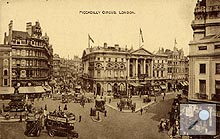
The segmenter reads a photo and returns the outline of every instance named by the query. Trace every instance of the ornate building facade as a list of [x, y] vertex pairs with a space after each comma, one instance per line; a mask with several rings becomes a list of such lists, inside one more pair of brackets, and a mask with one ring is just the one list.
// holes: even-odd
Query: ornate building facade
[[[162, 62], [160, 59], [158, 64], [154, 64], [158, 59], [163, 58], [168, 56], [160, 55], [155, 55], [148, 51], [143, 48], [140, 48], [136, 50], [124, 48], [119, 47], [119, 45], [109, 46], [104, 42], [104, 46], [95, 47], [84, 50], [82, 58], [83, 66], [83, 74], [84, 88], [89, 90], [98, 95], [102, 95], [113, 92], [115, 93], [124, 92], [124, 91], [128, 92], [132, 95], [134, 95], [141, 92], [144, 93], [142, 89], [149, 84], [160, 83], [166, 85], [165, 81], [166, 77], [166, 59]], [[154, 72], [160, 74], [153, 76], [154, 70], [153, 68], [157, 69], [158, 72]]]
[[219, 35], [220, 29], [220, 0], [203, 0], [197, 2], [194, 13], [194, 20], [192, 21], [193, 37], [193, 41], [190, 42], [189, 47], [189, 64], [190, 68], [189, 77], [190, 82], [189, 91], [189, 98], [192, 100], [200, 99], [201, 101], [204, 100], [211, 102], [212, 101], [220, 101], [220, 39]]
[[46, 84], [44, 83], [47, 82], [51, 76], [52, 72], [52, 63], [53, 51], [52, 47], [49, 43], [49, 38], [46, 33], [43, 37], [42, 34], [42, 30], [39, 22], [37, 22], [33, 26], [31, 22], [30, 22], [26, 24], [26, 31], [19, 31], [13, 30], [13, 21], [10, 21], [8, 34], [7, 36], [5, 32], [4, 43], [5, 44], [10, 45], [12, 50], [12, 86], [16, 84], [18, 80], [21, 86], [34, 86]]

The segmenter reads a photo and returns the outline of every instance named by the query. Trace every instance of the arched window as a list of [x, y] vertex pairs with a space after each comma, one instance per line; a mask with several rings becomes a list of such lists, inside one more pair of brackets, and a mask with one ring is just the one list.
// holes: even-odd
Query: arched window
[[8, 70], [4, 70], [4, 76], [7, 76], [8, 74]]

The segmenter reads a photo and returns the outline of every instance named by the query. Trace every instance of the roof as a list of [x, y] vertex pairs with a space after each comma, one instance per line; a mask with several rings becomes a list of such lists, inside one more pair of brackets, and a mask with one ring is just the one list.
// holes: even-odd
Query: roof
[[12, 38], [26, 39], [30, 37], [28, 33], [26, 32], [21, 31], [17, 31], [13, 30], [12, 33]]

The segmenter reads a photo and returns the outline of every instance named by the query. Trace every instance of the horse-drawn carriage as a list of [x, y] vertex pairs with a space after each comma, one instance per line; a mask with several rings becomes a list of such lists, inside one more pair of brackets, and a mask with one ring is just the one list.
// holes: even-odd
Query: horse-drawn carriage
[[132, 109], [132, 111], [134, 111], [136, 107], [136, 103], [132, 103], [132, 100], [129, 98], [121, 98], [119, 102], [118, 104], [117, 102], [117, 106], [120, 110], [125, 109]]

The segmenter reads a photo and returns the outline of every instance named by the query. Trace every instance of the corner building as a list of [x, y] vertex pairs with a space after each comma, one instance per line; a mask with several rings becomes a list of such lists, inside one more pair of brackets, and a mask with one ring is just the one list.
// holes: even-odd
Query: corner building
[[[104, 46], [100, 46], [91, 48], [88, 48], [84, 50], [82, 58], [83, 68], [83, 88], [87, 89], [88, 91], [92, 92], [96, 95], [106, 95], [112, 93], [116, 93], [125, 92], [131, 95], [138, 95], [139, 93], [144, 94], [149, 90], [149, 85], [151, 85], [155, 82], [157, 82], [166, 78], [166, 72], [162, 73], [160, 72], [160, 75], [153, 77], [153, 69], [154, 59], [155, 55], [148, 51], [143, 48], [140, 48], [136, 50], [124, 48], [122, 48], [117, 44], [114, 46], [107, 46], [107, 43], [104, 43]], [[161, 68], [159, 71], [163, 71], [165, 69]], [[162, 57], [164, 56], [159, 56]]]
[[13, 21], [10, 21], [8, 34], [7, 36], [5, 32], [4, 43], [5, 44], [10, 45], [12, 50], [12, 80], [11, 85], [13, 86], [17, 83], [19, 82], [21, 86], [36, 86], [46, 84], [51, 76], [52, 70], [52, 65], [53, 51], [52, 47], [49, 43], [49, 38], [46, 33], [43, 37], [42, 34], [42, 30], [39, 22], [37, 22], [33, 26], [31, 22], [30, 22], [26, 24], [26, 31], [19, 31], [13, 30]]

